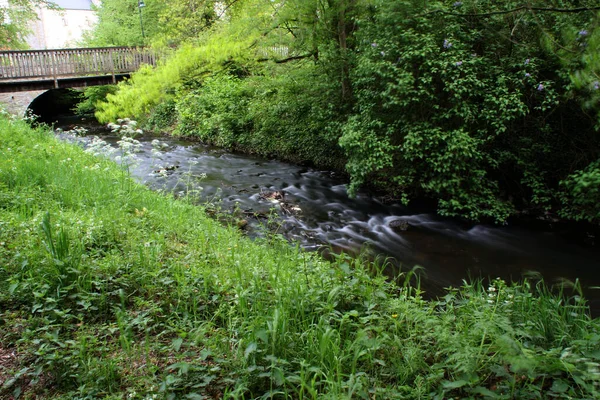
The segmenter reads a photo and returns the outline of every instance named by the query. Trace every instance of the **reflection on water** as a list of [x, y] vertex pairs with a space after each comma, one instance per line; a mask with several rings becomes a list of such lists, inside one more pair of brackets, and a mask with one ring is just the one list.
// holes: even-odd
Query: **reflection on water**
[[[572, 281], [578, 277], [587, 289], [585, 294], [592, 300], [594, 309], [600, 309], [600, 294], [588, 288], [600, 285], [600, 252], [598, 248], [581, 245], [565, 236], [550, 232], [533, 231], [521, 228], [478, 225], [466, 228], [459, 223], [430, 214], [415, 213], [408, 208], [398, 205], [386, 205], [362, 193], [355, 198], [348, 198], [345, 184], [333, 174], [271, 160], [230, 153], [224, 150], [168, 138], [159, 138], [165, 144], [160, 154], [152, 151], [151, 138], [141, 138], [142, 150], [137, 155], [140, 162], [132, 171], [134, 176], [153, 188], [184, 192], [190, 187], [199, 188], [202, 201], [219, 202], [223, 210], [236, 207], [248, 216], [253, 214], [266, 215], [275, 207], [281, 222], [280, 232], [290, 239], [300, 242], [304, 248], [314, 250], [325, 245], [349, 252], [357, 252], [367, 247], [372, 254], [380, 254], [393, 259], [396, 266], [406, 270], [417, 264], [425, 268], [425, 289], [431, 293], [440, 293], [441, 288], [459, 284], [469, 277], [499, 277], [516, 280], [529, 271], [540, 272], [549, 282], [563, 277]], [[277, 191], [283, 192], [283, 206], [270, 200], [268, 194]], [[260, 218], [246, 218], [251, 232], [265, 220]], [[106, 136], [106, 140], [114, 144], [118, 138]]]

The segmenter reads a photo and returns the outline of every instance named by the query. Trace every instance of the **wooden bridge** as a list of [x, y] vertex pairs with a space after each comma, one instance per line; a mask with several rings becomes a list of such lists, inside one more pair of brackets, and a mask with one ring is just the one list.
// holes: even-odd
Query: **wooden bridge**
[[115, 83], [125, 78], [145, 64], [155, 66], [158, 56], [154, 51], [146, 48], [122, 47], [110, 47], [108, 48], [86, 48], [43, 50], [11, 51], [0, 51], [0, 93], [91, 86]]

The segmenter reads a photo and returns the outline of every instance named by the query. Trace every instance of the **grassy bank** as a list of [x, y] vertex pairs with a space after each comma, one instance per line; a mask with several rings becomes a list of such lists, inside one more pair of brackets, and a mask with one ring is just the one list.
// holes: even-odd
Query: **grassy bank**
[[583, 299], [554, 297], [540, 285], [528, 284], [508, 285], [498, 279], [488, 288], [476, 283], [449, 290], [445, 297], [432, 303], [421, 299], [418, 290], [388, 282], [361, 261], [340, 256], [331, 264], [275, 238], [253, 243], [233, 228], [224, 228], [204, 214], [202, 208], [152, 192], [133, 182], [122, 168], [55, 139], [48, 131], [30, 129], [23, 123], [0, 119], [0, 124], [0, 383], [0, 397], [69, 399], [113, 398], [156, 399], [247, 398], [370, 398], [597, 398], [600, 380], [599, 362], [600, 321], [589, 319]]

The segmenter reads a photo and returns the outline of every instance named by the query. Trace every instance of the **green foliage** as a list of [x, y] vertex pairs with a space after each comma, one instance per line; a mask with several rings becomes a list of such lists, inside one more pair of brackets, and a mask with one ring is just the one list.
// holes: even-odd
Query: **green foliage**
[[[235, 1], [230, 4], [224, 4], [215, 0], [171, 0], [167, 2], [163, 0], [152, 0], [144, 1], [145, 6], [141, 8], [141, 18], [137, 0], [122, 1], [116, 0], [104, 0], [96, 10], [99, 19], [98, 23], [91, 32], [86, 33], [84, 43], [89, 46], [130, 46], [148, 44], [161, 47], [179, 45], [199, 38], [217, 22], [219, 18], [224, 17], [227, 9], [230, 13], [236, 6]], [[145, 33], [142, 38], [142, 25]]]
[[[487, 218], [501, 222], [514, 212], [515, 207], [548, 211], [558, 204], [558, 181], [570, 174], [574, 159], [588, 159], [597, 154], [599, 142], [589, 120], [574, 121], [571, 116], [576, 110], [561, 63], [551, 50], [540, 47], [539, 38], [559, 36], [566, 24], [587, 23], [587, 16], [577, 19], [557, 13], [544, 13], [542, 17], [526, 11], [489, 14], [518, 7], [511, 3], [494, 4], [486, 1], [466, 1], [460, 3], [436, 2], [420, 7], [410, 2], [378, 2], [376, 11], [360, 20], [357, 35], [358, 46], [351, 75], [355, 97], [355, 112], [346, 125], [340, 143], [348, 156], [353, 190], [370, 180], [383, 187], [395, 190], [406, 201], [412, 197], [425, 195], [438, 199], [438, 211], [443, 215], [464, 217], [475, 220]], [[564, 120], [569, 120], [570, 130], [579, 129], [590, 133], [573, 140], [565, 130]], [[586, 142], [587, 149], [581, 154], [580, 140]], [[483, 14], [466, 19], [462, 14]], [[576, 5], [565, 1], [564, 7]]]
[[76, 105], [74, 111], [79, 115], [84, 115], [93, 113], [96, 111], [96, 107], [98, 103], [105, 100], [108, 94], [114, 94], [118, 88], [114, 85], [105, 85], [103, 86], [93, 86], [85, 88], [83, 95], [83, 100]]
[[598, 29], [598, 23], [599, 15], [594, 16], [590, 15], [588, 21], [583, 20], [578, 24], [572, 23], [563, 30], [562, 47], [557, 49], [557, 53], [560, 54], [563, 63], [568, 70], [572, 84], [577, 91], [577, 95], [581, 97], [584, 107], [597, 114], [597, 119], [596, 130], [600, 130], [600, 58], [598, 55], [598, 49], [600, 49], [600, 29]]
[[91, 156], [78, 147], [59, 142], [50, 133], [0, 118], [0, 315], [2, 348], [20, 355], [4, 372], [13, 374], [0, 389], [0, 396], [22, 395], [26, 398], [270, 398], [467, 398], [481, 396], [504, 398], [597, 398], [600, 381], [598, 348], [600, 320], [592, 320], [576, 284], [573, 293], [550, 291], [541, 283], [508, 284], [502, 281], [466, 283], [437, 300], [424, 301], [418, 288], [409, 285], [413, 272], [405, 273], [405, 284], [399, 286], [376, 272], [386, 268], [342, 255], [327, 263], [314, 254], [304, 253], [275, 238], [254, 242], [206, 217], [201, 207], [158, 194], [134, 183], [112, 162]]
[[[600, 140], [596, 134], [598, 105], [598, 13], [585, 9], [592, 1], [549, 1], [531, 8], [518, 2], [494, 2], [487, 0], [417, 2], [413, 1], [353, 0], [319, 1], [308, 0], [232, 2], [217, 19], [211, 1], [176, 2], [172, 11], [174, 25], [187, 27], [195, 19], [204, 21], [201, 29], [187, 37], [176, 27], [156, 42], [188, 42], [157, 68], [140, 70], [98, 109], [97, 117], [104, 122], [130, 116], [158, 127], [180, 124], [174, 131], [222, 146], [333, 167], [344, 162], [351, 179], [351, 193], [364, 186], [388, 192], [406, 203], [412, 199], [431, 198], [437, 200], [440, 215], [505, 222], [508, 217], [522, 211], [538, 215], [552, 214], [597, 222], [595, 200], [579, 198], [590, 191], [576, 191], [575, 171], [588, 171], [600, 155]], [[181, 11], [186, 5], [198, 11], [187, 17]]]
[[26, 36], [31, 33], [29, 26], [30, 23], [38, 18], [36, 12], [38, 7], [44, 7], [52, 9], [58, 8], [53, 2], [45, 0], [6, 0], [0, 6], [0, 21], [2, 21], [0, 28], [0, 48], [13, 50], [24, 49], [28, 47], [25, 40]]
[[218, 18], [224, 16], [224, 6], [220, 5], [217, 0], [171, 0], [165, 8], [161, 12], [159, 18], [160, 34], [155, 40], [170, 45], [176, 45], [186, 41], [196, 39], [201, 36], [202, 32], [211, 28], [216, 22]]
[[[141, 8], [142, 17], [140, 22], [140, 9], [138, 6], [138, 1], [130, 0], [126, 1], [116, 0], [103, 0], [100, 6], [95, 8], [98, 18], [98, 22], [91, 31], [85, 33], [83, 41], [86, 46], [91, 47], [116, 46], [134, 46], [143, 45], [149, 43], [151, 39], [157, 35], [160, 29], [159, 18], [160, 13], [167, 7], [166, 2], [159, 0], [144, 0], [145, 7]], [[145, 39], [142, 35], [142, 25], [144, 32]]]
[[562, 196], [562, 200], [565, 206], [561, 212], [561, 216], [575, 220], [584, 220], [592, 222], [600, 220], [600, 210], [597, 205], [600, 204], [600, 160], [595, 161], [583, 170], [577, 171], [560, 183], [564, 189]]
[[338, 112], [341, 102], [337, 93], [338, 87], [336, 82], [329, 82], [324, 74], [310, 63], [308, 65], [276, 68], [267, 75], [248, 79], [246, 84], [254, 90], [254, 95], [248, 105], [248, 119], [253, 123], [253, 130], [246, 133], [244, 147], [250, 150], [257, 148], [264, 154], [271, 154], [297, 162], [307, 162], [329, 168], [341, 169], [345, 158], [337, 145], [337, 135], [341, 124]]
[[317, 75], [314, 68], [307, 67], [288, 72], [277, 79], [277, 72], [284, 70], [283, 66], [272, 75], [240, 79], [227, 74], [205, 79], [202, 87], [189, 93], [177, 102], [178, 126], [176, 133], [184, 135], [197, 137], [204, 142], [268, 156], [273, 156], [298, 162], [309, 162], [323, 166], [341, 168], [342, 155], [337, 148], [335, 130], [339, 125], [335, 120], [335, 97], [332, 93], [332, 86], [324, 83], [323, 76]]
[[144, 69], [133, 75], [129, 82], [121, 84], [115, 96], [108, 96], [107, 101], [100, 105], [96, 116], [105, 123], [120, 117], [134, 117], [145, 122], [149, 126], [161, 126], [153, 121], [165, 110], [172, 110], [172, 104], [177, 109], [178, 121], [177, 134], [195, 135], [210, 143], [266, 155], [340, 168], [343, 158], [336, 142], [341, 118], [337, 111], [341, 106], [337, 84], [311, 62], [291, 66], [256, 62], [264, 57], [304, 56], [303, 45], [295, 48], [285, 46], [293, 35], [284, 31], [283, 25], [293, 14], [285, 15], [286, 7], [275, 9], [275, 17], [281, 19], [281, 26], [272, 29], [273, 6], [261, 1], [242, 3], [227, 10], [232, 22], [213, 25], [210, 35], [204, 35], [196, 45], [184, 45], [162, 65], [155, 69]]
[[204, 80], [202, 88], [189, 93], [179, 101], [177, 106], [178, 114], [178, 130], [181, 134], [198, 136], [203, 141], [224, 147], [231, 147], [236, 143], [238, 135], [242, 134], [250, 128], [247, 116], [247, 105], [249, 96], [245, 92], [241, 80], [228, 75], [215, 78], [211, 77]]
[[163, 132], [172, 131], [177, 121], [177, 116], [176, 103], [173, 99], [169, 99], [157, 104], [152, 110], [145, 125], [147, 129], [156, 132]]
[[108, 94], [106, 102], [98, 105], [96, 115], [99, 121], [107, 122], [126, 117], [134, 117], [139, 120], [146, 116], [161, 102], [171, 99], [186, 84], [191, 84], [196, 80], [200, 80], [211, 71], [231, 68], [234, 64], [243, 66], [246, 61], [244, 51], [251, 42], [252, 38], [234, 42], [222, 42], [216, 39], [201, 47], [183, 46], [164, 62], [155, 68], [148, 66], [143, 67], [132, 75], [130, 80], [118, 83], [118, 92], [114, 95]]

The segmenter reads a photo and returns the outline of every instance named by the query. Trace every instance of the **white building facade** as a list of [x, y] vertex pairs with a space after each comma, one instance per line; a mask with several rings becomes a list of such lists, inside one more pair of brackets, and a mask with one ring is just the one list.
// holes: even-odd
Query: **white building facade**
[[31, 29], [32, 33], [27, 36], [26, 40], [31, 49], [51, 49], [70, 48], [77, 47], [78, 42], [81, 40], [84, 32], [91, 29], [97, 22], [97, 17], [95, 13], [92, 9], [92, 5], [99, 5], [100, 0], [51, 0], [61, 8], [61, 10], [53, 10], [43, 7], [38, 10], [38, 20], [32, 22]]

